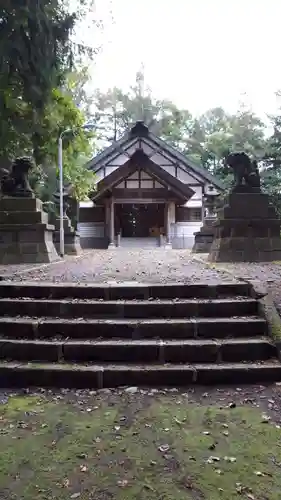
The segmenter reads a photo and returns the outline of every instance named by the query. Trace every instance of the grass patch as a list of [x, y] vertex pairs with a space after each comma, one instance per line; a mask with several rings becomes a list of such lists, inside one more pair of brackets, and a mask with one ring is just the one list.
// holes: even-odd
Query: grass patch
[[49, 399], [42, 397], [12, 397], [7, 404], [0, 407], [0, 498], [4, 500], [67, 500], [77, 498], [83, 500], [131, 499], [168, 500], [232, 500], [240, 496], [254, 500], [280, 500], [281, 482], [281, 430], [269, 423], [264, 423], [259, 409], [246, 406], [231, 409], [191, 404], [183, 397], [170, 395], [151, 398], [136, 395], [130, 402], [129, 395], [116, 396], [115, 401], [103, 401], [99, 398], [89, 403], [69, 403], [65, 397]]

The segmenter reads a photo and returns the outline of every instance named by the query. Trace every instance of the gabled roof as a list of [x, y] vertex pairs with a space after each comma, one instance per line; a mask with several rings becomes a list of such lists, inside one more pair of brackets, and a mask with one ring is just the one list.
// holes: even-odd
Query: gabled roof
[[194, 190], [189, 186], [181, 182], [175, 177], [163, 169], [155, 163], [144, 153], [142, 149], [138, 149], [127, 162], [114, 171], [98, 183], [96, 192], [93, 193], [93, 200], [98, 199], [112, 189], [114, 186], [140, 168], [157, 179], [159, 181], [163, 183], [182, 199], [185, 201], [189, 200], [194, 194]]
[[131, 143], [134, 144], [139, 139], [147, 139], [155, 145], [157, 149], [167, 153], [171, 157], [175, 164], [179, 162], [184, 166], [185, 170], [202, 178], [206, 181], [212, 184], [220, 190], [224, 189], [223, 183], [207, 171], [207, 170], [188, 158], [182, 153], [168, 144], [150, 131], [146, 125], [141, 121], [137, 121], [135, 125], [118, 140], [102, 151], [89, 161], [86, 166], [90, 170], [95, 171], [99, 168], [101, 163], [109, 157], [115, 152], [122, 154], [122, 148], [123, 148]]

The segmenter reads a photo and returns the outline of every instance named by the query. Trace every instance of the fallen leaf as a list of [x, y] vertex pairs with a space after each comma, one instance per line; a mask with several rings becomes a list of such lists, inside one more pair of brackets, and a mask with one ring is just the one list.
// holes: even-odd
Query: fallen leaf
[[193, 489], [193, 485], [192, 480], [190, 477], [187, 477], [184, 481], [184, 486], [188, 489]]
[[126, 487], [128, 484], [128, 480], [122, 479], [124, 480], [118, 480], [117, 485], [120, 487]]
[[176, 418], [174, 419], [175, 423], [177, 423], [178, 425], [182, 425], [183, 423], [183, 422]]
[[144, 485], [145, 490], [146, 489], [154, 492], [155, 490], [150, 484], [146, 483]]
[[207, 459], [207, 463], [212, 463], [220, 461], [220, 458], [216, 456], [211, 456]]
[[232, 403], [229, 403], [228, 407], [232, 409], [235, 408], [236, 408], [236, 403], [234, 402], [230, 402]]
[[269, 423], [269, 422], [271, 419], [271, 417], [265, 414], [263, 414], [262, 417], [262, 423]]
[[158, 450], [161, 452], [167, 453], [165, 452], [169, 451], [170, 447], [168, 444], [164, 444], [164, 445], [159, 446]]

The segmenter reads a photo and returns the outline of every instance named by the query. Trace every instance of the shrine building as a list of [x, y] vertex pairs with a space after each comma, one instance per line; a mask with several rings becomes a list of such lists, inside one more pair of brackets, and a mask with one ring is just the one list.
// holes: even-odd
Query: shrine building
[[194, 234], [202, 226], [204, 218], [204, 197], [212, 192], [222, 192], [223, 184], [205, 169], [187, 158], [180, 152], [152, 133], [144, 123], [139, 121], [116, 142], [104, 150], [89, 161], [87, 167], [95, 173], [95, 189], [90, 196], [90, 201], [80, 202], [78, 229], [82, 248], [103, 248], [126, 247], [149, 248], [163, 246], [169, 248], [192, 248], [194, 240]]

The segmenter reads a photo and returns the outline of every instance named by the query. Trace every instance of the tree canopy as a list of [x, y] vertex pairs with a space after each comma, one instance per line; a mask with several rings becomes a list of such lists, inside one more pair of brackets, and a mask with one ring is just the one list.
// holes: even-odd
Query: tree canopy
[[[57, 160], [57, 143], [60, 132], [67, 128], [80, 128], [85, 122], [84, 110], [78, 108], [74, 96], [67, 93], [67, 88], [72, 86], [71, 80], [77, 71], [81, 71], [79, 67], [80, 55], [87, 53], [89, 58], [93, 52], [91, 47], [74, 43], [72, 34], [76, 24], [87, 11], [92, 2], [88, 0], [79, 0], [74, 11], [70, 11], [68, 3], [63, 0], [2, 0], [0, 8], [0, 110], [1, 115], [0, 128], [0, 157], [5, 160], [24, 153], [33, 155], [37, 165], [38, 189], [42, 191], [42, 184], [46, 185], [46, 193], [50, 190], [51, 179], [56, 179], [56, 174], [51, 175], [50, 172], [56, 170]], [[64, 160], [66, 179], [74, 184], [74, 191], [77, 196], [85, 196], [93, 182], [88, 172], [81, 176], [81, 157], [88, 157], [91, 152], [88, 136], [82, 129], [72, 140], [64, 139]]]
[[[195, 116], [187, 109], [179, 109], [171, 100], [154, 98], [150, 88], [145, 86], [143, 70], [138, 71], [134, 83], [128, 91], [115, 87], [105, 92], [97, 91], [91, 93], [91, 82], [87, 64], [97, 48], [74, 43], [73, 33], [78, 22], [91, 8], [92, 0], [77, 0], [71, 11], [68, 0], [2, 0], [0, 8], [0, 157], [3, 161], [21, 154], [32, 154], [37, 164], [34, 181], [37, 192], [46, 202], [55, 188], [57, 173], [57, 143], [59, 135], [64, 129], [72, 129], [78, 133], [64, 135], [63, 154], [65, 179], [73, 185], [73, 193], [78, 200], [86, 198], [94, 182], [93, 175], [85, 169], [85, 163], [94, 152], [115, 140], [139, 119], [143, 120], [155, 134], [183, 152], [188, 157], [198, 162], [229, 186], [232, 176], [225, 171], [224, 158], [227, 152], [243, 150], [260, 161], [262, 182], [265, 190], [270, 194], [276, 206], [280, 207], [281, 175], [281, 108], [275, 116], [270, 117], [273, 133], [269, 135], [268, 128], [249, 106], [242, 103], [236, 113], [229, 113], [220, 106], [208, 110], [200, 116]], [[95, 139], [82, 128], [86, 121], [91, 121], [95, 128]]]
[[104, 93], [97, 91], [92, 99], [93, 112], [92, 119], [100, 127], [99, 136], [101, 148], [119, 136], [138, 119], [142, 119], [156, 135], [158, 135], [171, 145], [181, 150], [186, 156], [199, 163], [224, 182], [226, 188], [230, 187], [233, 176], [224, 169], [224, 158], [228, 152], [237, 151], [244, 151], [254, 158], [260, 161], [260, 171], [263, 187], [271, 196], [278, 209], [281, 205], [281, 111], [271, 118], [272, 135], [270, 136], [268, 126], [253, 111], [246, 103], [242, 102], [236, 113], [229, 113], [221, 107], [210, 109], [200, 116], [195, 116], [187, 109], [180, 109], [171, 101], [154, 98], [150, 89], [144, 87], [143, 74], [137, 72], [135, 84], [126, 92], [118, 88], [111, 89]]

